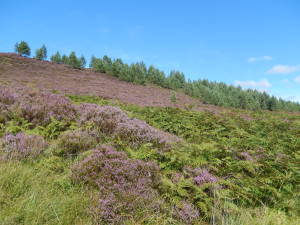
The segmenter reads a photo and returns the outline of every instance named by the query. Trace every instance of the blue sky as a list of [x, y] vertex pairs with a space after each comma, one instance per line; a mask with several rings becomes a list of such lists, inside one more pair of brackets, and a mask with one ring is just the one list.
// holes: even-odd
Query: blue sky
[[106, 54], [114, 58], [119, 57], [128, 62], [144, 61], [148, 65], [152, 64], [167, 72], [173, 69], [183, 71], [188, 79], [206, 79], [234, 84], [266, 91], [273, 95], [300, 102], [300, 0], [235, 0], [161, 1], [87, 1], [29, 1], [2, 0], [0, 6], [0, 52], [12, 52], [14, 44], [21, 40], [28, 41], [33, 51], [45, 43], [48, 49], [49, 55], [58, 50], [62, 53], [70, 53], [73, 49], [79, 55], [83, 54], [89, 59], [91, 55], [102, 56]]

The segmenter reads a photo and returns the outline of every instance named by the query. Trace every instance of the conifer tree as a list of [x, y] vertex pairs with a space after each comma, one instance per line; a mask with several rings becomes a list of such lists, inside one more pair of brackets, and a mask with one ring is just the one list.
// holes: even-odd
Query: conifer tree
[[84, 56], [81, 56], [79, 60], [80, 62], [80, 68], [85, 68], [86, 64], [86, 60]]
[[42, 47], [36, 50], [36, 54], [35, 58], [39, 59], [40, 60], [45, 60], [47, 57], [47, 50], [45, 45], [42, 46]]
[[21, 55], [26, 56], [30, 56], [31, 52], [29, 45], [24, 41], [19, 42], [21, 43], [16, 43], [15, 46], [15, 52], [16, 52]]
[[59, 64], [62, 63], [62, 58], [59, 52], [57, 50], [56, 54], [52, 55], [50, 59], [51, 61]]

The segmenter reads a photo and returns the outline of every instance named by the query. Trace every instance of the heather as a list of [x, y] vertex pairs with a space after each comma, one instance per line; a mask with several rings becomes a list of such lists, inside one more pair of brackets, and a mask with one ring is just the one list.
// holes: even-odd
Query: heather
[[7, 134], [3, 137], [2, 144], [2, 149], [1, 153], [4, 155], [2, 157], [6, 159], [17, 159], [34, 158], [38, 156], [46, 149], [47, 145], [46, 141], [41, 136], [33, 135], [27, 135], [21, 132], [15, 135], [11, 134]]
[[71, 156], [75, 156], [82, 152], [86, 151], [96, 146], [100, 141], [99, 139], [94, 133], [83, 130], [77, 130], [66, 131], [59, 136], [57, 140], [57, 147], [56, 145], [57, 150], [56, 150], [55, 154], [60, 155]]
[[124, 220], [134, 217], [138, 212], [146, 209], [154, 212], [159, 210], [158, 191], [154, 188], [158, 186], [159, 178], [159, 167], [153, 163], [137, 160], [129, 159], [125, 153], [117, 151], [112, 146], [100, 146], [99, 148], [94, 150], [91, 154], [80, 162], [74, 165], [72, 172], [73, 179], [78, 182], [82, 182], [96, 186], [99, 191], [95, 200], [96, 204], [92, 210], [96, 217], [105, 223], [122, 224]]
[[150, 126], [145, 122], [137, 119], [128, 117], [127, 114], [117, 107], [111, 106], [101, 106], [94, 104], [90, 104], [87, 103], [79, 105], [79, 109], [80, 114], [79, 123], [82, 124], [88, 123], [96, 130], [103, 134], [110, 135], [120, 138], [129, 142], [131, 145], [136, 146], [140, 145], [144, 143], [153, 143], [153, 144], [161, 147], [165, 147], [173, 142], [179, 142], [180, 140], [174, 136], [161, 131]]
[[141, 107], [89, 96], [68, 96], [25, 89], [15, 91], [1, 87], [0, 110], [6, 114], [0, 122], [1, 158], [0, 173], [0, 219], [4, 224], [206, 224], [261, 224], [295, 224], [299, 222], [299, 143], [300, 118], [298, 114], [270, 112], [249, 112], [250, 119], [244, 117], [244, 111], [235, 110], [218, 114], [162, 107]]
[[71, 104], [70, 100], [63, 96], [57, 95], [58, 94], [46, 93], [36, 94], [34, 93], [20, 97], [18, 104], [20, 116], [31, 122], [36, 125], [46, 125], [50, 123], [52, 118], [69, 122], [73, 121], [76, 117], [76, 111], [75, 107]]

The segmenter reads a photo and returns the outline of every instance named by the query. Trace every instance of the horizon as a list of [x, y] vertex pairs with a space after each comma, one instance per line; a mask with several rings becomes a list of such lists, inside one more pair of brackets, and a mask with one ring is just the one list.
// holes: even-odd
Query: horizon
[[[193, 1], [189, 5], [177, 2], [149, 4], [136, 1], [123, 2], [112, 4], [107, 2], [89, 1], [82, 4], [76, 1], [65, 1], [61, 4], [57, 1], [46, 2], [28, 1], [19, 3], [12, 1], [3, 3], [0, 9], [0, 24], [1, 28], [0, 47], [0, 52], [12, 52], [16, 42], [23, 40], [30, 44], [32, 56], [35, 50], [45, 44], [48, 51], [48, 58], [57, 51], [63, 54], [68, 54], [74, 50], [78, 56], [84, 55], [89, 62], [91, 55], [98, 57], [105, 55], [114, 58], [120, 58], [127, 63], [142, 61], [148, 66], [153, 65], [167, 73], [172, 70], [178, 70], [184, 73], [187, 79], [195, 80], [204, 79], [211, 81], [223, 82], [229, 85], [239, 85], [245, 88], [252, 88], [286, 100], [300, 102], [300, 66], [298, 50], [300, 46], [299, 34], [300, 17], [297, 13], [300, 8], [300, 1], [251, 1], [251, 3], [241, 3], [237, 1], [224, 2], [218, 1], [200, 3]], [[54, 12], [49, 15], [44, 12]]]

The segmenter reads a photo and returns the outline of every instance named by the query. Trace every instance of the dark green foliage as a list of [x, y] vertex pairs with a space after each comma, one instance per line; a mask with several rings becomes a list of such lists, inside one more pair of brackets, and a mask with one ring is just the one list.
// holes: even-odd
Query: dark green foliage
[[77, 69], [81, 68], [81, 63], [78, 59], [75, 52], [71, 52], [68, 59], [68, 64]]
[[24, 56], [30, 56], [30, 52], [31, 53], [29, 45], [26, 43], [28, 42], [22, 41], [20, 43], [16, 43], [15, 46], [15, 52]]
[[62, 58], [59, 52], [57, 50], [56, 54], [52, 55], [50, 59], [52, 62], [57, 63], [59, 64], [63, 62], [62, 59]]
[[181, 89], [187, 94], [200, 99], [205, 103], [228, 107], [232, 107], [245, 109], [256, 110], [287, 111], [300, 111], [300, 104], [294, 102], [278, 99], [264, 92], [262, 93], [256, 90], [244, 90], [240, 87], [237, 87], [220, 82], [212, 82], [205, 80], [186, 81], [183, 73], [179, 71], [171, 71], [168, 77], [163, 72], [151, 65], [148, 69], [143, 62], [133, 64], [129, 65], [125, 63], [120, 59], [113, 60], [106, 56], [102, 58], [97, 58], [93, 56], [91, 59], [90, 65], [95, 71], [108, 74], [117, 77], [122, 80], [139, 84], [152, 83], [165, 88], [169, 88], [174, 90]]
[[146, 80], [145, 81], [147, 70], [147, 69], [144, 63], [142, 62], [139, 63], [131, 64], [130, 69], [129, 67], [130, 79], [128, 81], [139, 84], [144, 84]]
[[244, 90], [240, 87], [237, 87], [223, 83], [214, 82], [210, 82], [207, 80], [199, 80], [197, 81], [190, 81], [185, 84], [184, 89], [185, 93], [194, 97], [199, 98], [206, 103], [228, 107], [232, 107], [246, 109], [254, 110], [289, 111], [300, 111], [300, 104], [295, 102], [287, 101], [279, 99], [264, 92], [262, 93], [256, 90]]
[[45, 60], [47, 57], [47, 50], [45, 45], [42, 46], [42, 47], [36, 50], [36, 54], [35, 58], [41, 60]]
[[69, 56], [65, 55], [65, 54], [61, 57], [60, 53], [59, 52], [55, 52], [57, 53], [51, 56], [51, 61], [57, 63], [61, 63], [69, 65], [76, 69], [81, 69], [85, 68], [86, 64], [86, 60], [84, 56], [82, 56], [79, 58], [77, 57], [75, 52], [71, 52]]
[[178, 71], [171, 71], [169, 76], [167, 80], [167, 81], [169, 88], [174, 89], [176, 89], [183, 88], [185, 84], [185, 77], [183, 73]]
[[166, 86], [166, 78], [164, 72], [159, 70], [153, 66], [151, 65], [148, 70], [148, 72], [146, 78], [148, 82], [164, 87]]
[[63, 64], [69, 64], [69, 60], [68, 56], [64, 54], [62, 57], [62, 59], [61, 59]]

